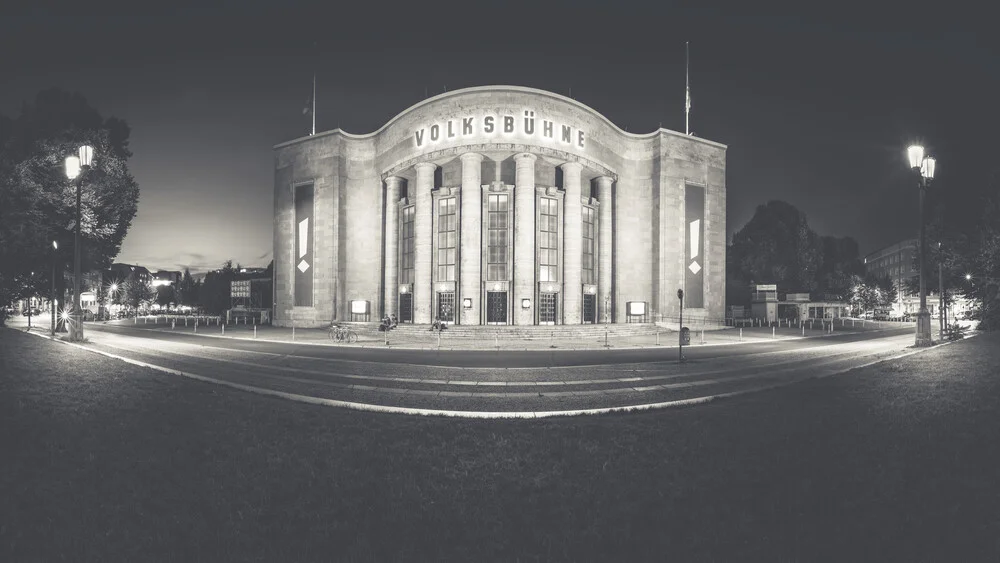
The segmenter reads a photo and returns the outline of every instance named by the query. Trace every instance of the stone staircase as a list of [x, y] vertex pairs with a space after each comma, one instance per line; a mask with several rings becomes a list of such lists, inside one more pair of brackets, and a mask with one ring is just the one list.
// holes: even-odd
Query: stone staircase
[[[663, 334], [670, 331], [653, 323], [630, 323], [628, 324], [546, 325], [537, 326], [533, 325], [514, 326], [508, 325], [450, 325], [442, 332], [442, 336], [447, 338], [490, 339], [497, 337], [505, 340], [516, 339], [538, 340], [551, 339], [572, 339], [603, 338], [607, 332], [609, 338], [656, 334], [657, 330]], [[410, 336], [414, 337], [435, 336], [435, 332], [431, 330], [431, 325], [419, 324], [400, 324], [390, 333], [399, 336]], [[360, 332], [378, 331], [378, 323], [343, 323]]]

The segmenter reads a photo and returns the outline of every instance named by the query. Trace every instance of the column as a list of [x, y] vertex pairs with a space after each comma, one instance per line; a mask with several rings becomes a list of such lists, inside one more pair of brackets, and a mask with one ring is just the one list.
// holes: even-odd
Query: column
[[432, 191], [434, 183], [435, 164], [424, 162], [415, 165], [416, 177], [414, 196], [415, 209], [414, 226], [414, 273], [413, 294], [414, 324], [431, 324], [432, 296], [431, 272], [432, 258]]
[[[534, 298], [535, 274], [535, 193], [534, 168], [536, 156], [528, 153], [522, 153], [515, 156], [516, 165], [514, 203], [514, 231], [513, 306], [512, 325], [534, 325], [534, 311], [537, 305]], [[531, 306], [527, 309], [523, 308], [522, 299], [531, 299]]]
[[398, 235], [399, 231], [398, 220], [398, 204], [400, 197], [401, 186], [403, 181], [402, 177], [393, 176], [386, 178], [386, 192], [384, 238], [385, 242], [384, 295], [384, 304], [385, 308], [384, 315], [398, 314]]
[[577, 162], [569, 162], [561, 165], [565, 195], [564, 205], [563, 252], [563, 308], [565, 324], [581, 324], [582, 292], [581, 272], [582, 252], [582, 230], [581, 177], [582, 165]]
[[610, 297], [610, 309], [614, 309], [615, 305], [612, 284], [612, 254], [613, 250], [612, 229], [612, 177], [602, 176], [597, 178], [599, 206], [599, 245], [598, 258], [599, 262], [598, 287], [598, 306], [600, 310], [600, 322], [606, 323], [611, 321], [608, 298]]
[[[480, 324], [481, 298], [481, 265], [482, 243], [481, 236], [482, 216], [481, 164], [484, 156], [476, 153], [466, 153], [461, 156], [462, 168], [462, 188], [460, 224], [461, 233], [460, 248], [460, 289], [457, 302], [459, 323], [475, 325]], [[465, 310], [461, 300], [472, 299], [472, 309]]]

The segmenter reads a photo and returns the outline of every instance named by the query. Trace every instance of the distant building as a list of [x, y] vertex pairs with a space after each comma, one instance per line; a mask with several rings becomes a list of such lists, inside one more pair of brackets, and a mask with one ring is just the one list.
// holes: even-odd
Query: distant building
[[153, 281], [153, 277], [147, 268], [141, 266], [129, 264], [113, 263], [107, 272], [110, 276], [111, 281], [117, 282], [130, 279], [139, 281], [143, 283], [149, 283]]
[[867, 272], [879, 278], [887, 277], [894, 282], [898, 290], [902, 292], [906, 281], [917, 276], [919, 272], [918, 265], [918, 241], [914, 239], [907, 239], [876, 251], [866, 256], [864, 260]]
[[153, 275], [152, 284], [155, 288], [162, 285], [175, 285], [180, 283], [182, 277], [182, 273], [178, 271], [170, 271], [160, 270]]

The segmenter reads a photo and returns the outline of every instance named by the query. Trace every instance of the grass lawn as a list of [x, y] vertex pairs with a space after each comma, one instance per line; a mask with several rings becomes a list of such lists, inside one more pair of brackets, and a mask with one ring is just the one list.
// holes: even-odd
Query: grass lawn
[[990, 334], [835, 377], [696, 407], [587, 418], [493, 421], [424, 418], [356, 412], [262, 397], [159, 373], [11, 330], [0, 331], [0, 561], [906, 561], [998, 561], [1000, 550], [1000, 334]]

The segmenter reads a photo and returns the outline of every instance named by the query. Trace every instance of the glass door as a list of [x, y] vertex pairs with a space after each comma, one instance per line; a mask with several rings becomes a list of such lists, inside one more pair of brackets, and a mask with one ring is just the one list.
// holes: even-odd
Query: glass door
[[553, 293], [541, 293], [539, 301], [539, 325], [552, 325], [556, 324], [557, 314], [557, 294]]
[[507, 292], [503, 291], [497, 292], [491, 291], [487, 293], [487, 324], [502, 325], [507, 324]]

